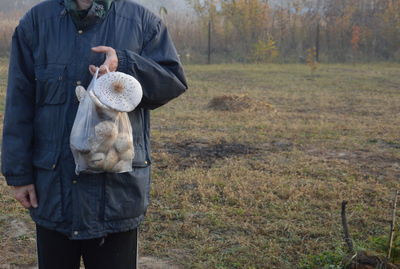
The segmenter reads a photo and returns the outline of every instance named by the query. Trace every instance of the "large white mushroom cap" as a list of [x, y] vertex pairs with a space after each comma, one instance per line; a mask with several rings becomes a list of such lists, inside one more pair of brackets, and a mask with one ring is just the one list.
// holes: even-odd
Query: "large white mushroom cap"
[[98, 79], [94, 88], [94, 93], [103, 104], [115, 110], [122, 112], [128, 112], [133, 111], [137, 107], [141, 100], [143, 95], [142, 88], [139, 82], [133, 77], [124, 73], [120, 72], [109, 72]]

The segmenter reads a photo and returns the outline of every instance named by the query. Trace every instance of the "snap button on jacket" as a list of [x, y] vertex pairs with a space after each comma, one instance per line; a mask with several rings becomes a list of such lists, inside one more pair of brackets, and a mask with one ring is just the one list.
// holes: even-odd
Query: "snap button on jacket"
[[[181, 64], [167, 30], [159, 18], [141, 6], [132, 2], [121, 0], [115, 0], [105, 18], [80, 33], [63, 4], [63, 0], [49, 0], [41, 3], [30, 10], [21, 20], [13, 35], [3, 134], [2, 155], [2, 171], [9, 185], [16, 186], [35, 184], [39, 205], [37, 209], [30, 209], [30, 213], [34, 221], [44, 227], [62, 232], [72, 239], [83, 239], [98, 238], [110, 233], [126, 231], [137, 227], [142, 220], [149, 203], [151, 158], [150, 153], [150, 111], [166, 103], [184, 92], [187, 86]], [[132, 163], [133, 171], [121, 174], [105, 173], [92, 175], [88, 174], [75, 175], [75, 165], [69, 143], [69, 137], [79, 104], [75, 95], [75, 88], [78, 80], [86, 88], [92, 79], [87, 67], [91, 64], [98, 66], [104, 62], [105, 55], [93, 53], [90, 48], [101, 45], [113, 47], [117, 52], [119, 63], [118, 71], [129, 74], [137, 78], [143, 87], [144, 94], [141, 105], [128, 115], [132, 125], [135, 150], [135, 157]]]

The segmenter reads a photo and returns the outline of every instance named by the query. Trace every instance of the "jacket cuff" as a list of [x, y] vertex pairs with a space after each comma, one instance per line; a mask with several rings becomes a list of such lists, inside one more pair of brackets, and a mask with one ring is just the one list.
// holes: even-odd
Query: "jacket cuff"
[[116, 52], [118, 59], [118, 66], [117, 71], [134, 76], [136, 79], [136, 74], [134, 70], [134, 59], [128, 55], [130, 51], [124, 50], [116, 50]]
[[33, 176], [31, 175], [23, 175], [21, 176], [6, 176], [6, 179], [7, 185], [12, 186], [22, 186], [34, 184]]
[[127, 56], [125, 51], [120, 50], [116, 50], [116, 52], [118, 59], [118, 64], [117, 71], [125, 73], [129, 72], [128, 71], [128, 61]]

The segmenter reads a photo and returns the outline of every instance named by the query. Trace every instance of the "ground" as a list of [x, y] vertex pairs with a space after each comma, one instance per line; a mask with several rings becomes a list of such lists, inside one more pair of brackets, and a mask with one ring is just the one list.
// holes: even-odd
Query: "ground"
[[[391, 202], [395, 190], [399, 188], [400, 168], [400, 86], [399, 65], [382, 63], [357, 65], [321, 65], [313, 74], [306, 65], [237, 65], [186, 66], [190, 90], [182, 96], [152, 113], [153, 178], [152, 203], [141, 232], [141, 256], [154, 257], [185, 268], [335, 268], [338, 259], [344, 252], [340, 219], [340, 203], [348, 199], [348, 215], [350, 230], [357, 248], [368, 248], [372, 239], [388, 234], [391, 215]], [[32, 224], [26, 214], [12, 199], [3, 183], [0, 187], [0, 264], [31, 266], [35, 264]], [[4, 96], [6, 67], [0, 69], [0, 86]]]

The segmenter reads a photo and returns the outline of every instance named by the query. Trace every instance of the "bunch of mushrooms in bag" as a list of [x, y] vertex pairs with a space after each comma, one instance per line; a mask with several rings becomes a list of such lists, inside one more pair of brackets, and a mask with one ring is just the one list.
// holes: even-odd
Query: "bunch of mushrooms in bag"
[[84, 87], [80, 86], [76, 87], [76, 93], [77, 97], [80, 102], [89, 95], [95, 105], [96, 111], [100, 120], [94, 129], [94, 136], [89, 139], [88, 147], [80, 150], [86, 161], [88, 168], [96, 171], [115, 172], [127, 171], [131, 169], [131, 164], [134, 157], [134, 151], [130, 121], [126, 113], [122, 113], [133, 111], [140, 102], [143, 94], [140, 83], [133, 77], [120, 72], [109, 72], [98, 79], [93, 90], [87, 92]]

